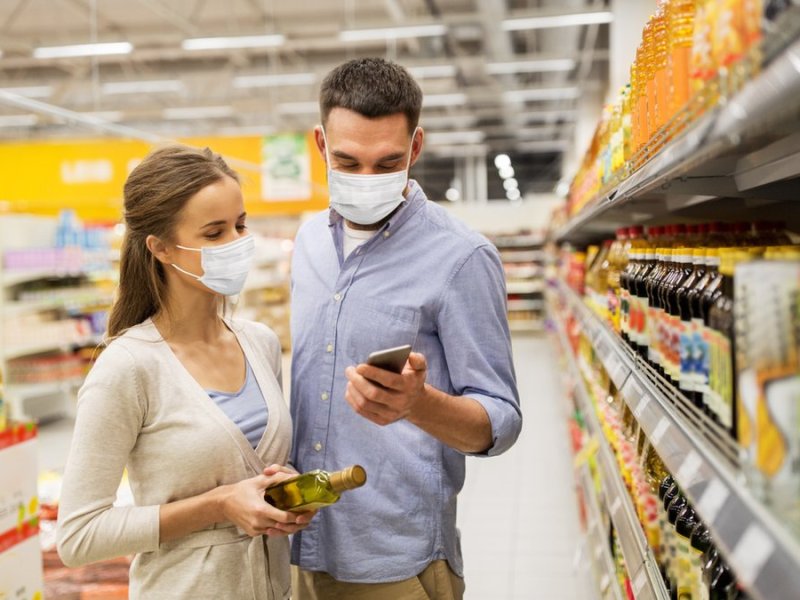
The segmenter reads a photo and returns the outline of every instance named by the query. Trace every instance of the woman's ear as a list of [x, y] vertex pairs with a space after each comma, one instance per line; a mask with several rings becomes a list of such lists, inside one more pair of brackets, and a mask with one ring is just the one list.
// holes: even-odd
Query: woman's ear
[[145, 241], [146, 247], [157, 260], [164, 264], [170, 264], [174, 262], [171, 258], [170, 251], [166, 244], [154, 235], [148, 235]]

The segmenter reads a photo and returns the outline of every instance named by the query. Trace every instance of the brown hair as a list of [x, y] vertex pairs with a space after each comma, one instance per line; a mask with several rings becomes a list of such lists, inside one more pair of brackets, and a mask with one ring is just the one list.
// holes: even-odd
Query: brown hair
[[407, 119], [410, 134], [417, 127], [422, 105], [422, 90], [406, 69], [395, 63], [379, 58], [363, 58], [349, 61], [338, 66], [327, 75], [322, 83], [320, 93], [320, 109], [322, 124], [325, 125], [331, 109], [338, 107], [350, 110], [369, 118], [382, 117], [404, 112]]
[[108, 337], [113, 338], [123, 333], [130, 327], [140, 323], [162, 309], [166, 282], [164, 267], [146, 247], [146, 238], [151, 234], [164, 241], [171, 241], [180, 213], [190, 198], [207, 186], [222, 180], [226, 175], [239, 182], [238, 176], [226, 163], [223, 158], [208, 148], [201, 149], [175, 144], [152, 151], [130, 174], [124, 186], [124, 221], [126, 228], [121, 248], [120, 279], [116, 297], [109, 316]]

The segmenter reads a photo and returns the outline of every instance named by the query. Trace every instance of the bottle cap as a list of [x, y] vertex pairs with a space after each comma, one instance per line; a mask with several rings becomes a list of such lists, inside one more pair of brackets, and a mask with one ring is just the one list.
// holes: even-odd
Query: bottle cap
[[339, 491], [347, 490], [357, 488], [363, 486], [366, 482], [367, 478], [366, 471], [359, 465], [353, 465], [347, 468], [330, 474], [330, 483], [334, 490]]

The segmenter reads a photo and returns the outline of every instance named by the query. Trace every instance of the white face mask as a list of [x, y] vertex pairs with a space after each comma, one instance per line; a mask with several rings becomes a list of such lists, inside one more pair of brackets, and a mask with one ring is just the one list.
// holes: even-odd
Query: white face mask
[[[377, 223], [390, 214], [404, 201], [403, 192], [407, 183], [411, 157], [411, 150], [405, 170], [386, 174], [369, 175], [347, 174], [332, 169], [329, 148], [324, 128], [321, 128], [324, 141], [327, 160], [327, 172], [330, 202], [330, 207], [348, 221], [362, 225], [371, 225]], [[417, 130], [412, 135], [412, 145]]]
[[252, 234], [232, 242], [217, 246], [205, 246], [201, 248], [193, 248], [177, 245], [177, 248], [201, 253], [201, 265], [203, 269], [203, 275], [199, 276], [189, 272], [172, 263], [173, 267], [185, 274], [195, 278], [211, 290], [225, 296], [235, 295], [241, 292], [253, 261], [255, 252], [255, 242]]

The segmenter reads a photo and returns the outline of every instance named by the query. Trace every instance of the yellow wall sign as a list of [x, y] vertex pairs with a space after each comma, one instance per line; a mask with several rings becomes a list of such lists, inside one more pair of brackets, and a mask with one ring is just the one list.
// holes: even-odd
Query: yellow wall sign
[[[128, 174], [154, 146], [141, 141], [97, 139], [93, 140], [0, 143], [0, 208], [15, 212], [56, 215], [61, 208], [73, 208], [82, 219], [92, 221], [118, 221], [122, 214], [122, 189]], [[182, 139], [182, 143], [202, 147], [207, 146], [226, 157], [241, 177], [247, 212], [254, 216], [273, 214], [296, 214], [306, 211], [321, 210], [327, 206], [327, 188], [325, 180], [325, 165], [314, 143], [313, 134], [295, 136], [297, 142], [294, 146], [295, 160], [304, 167], [300, 176], [308, 181], [297, 180], [295, 186], [277, 188], [262, 180], [265, 173], [276, 173], [275, 169], [267, 169], [267, 165], [275, 164], [275, 157], [270, 154], [270, 147], [281, 148], [280, 144], [270, 144], [270, 137], [223, 137]], [[276, 198], [263, 197], [271, 189], [282, 189]], [[297, 190], [298, 197], [287, 197], [287, 190]]]

